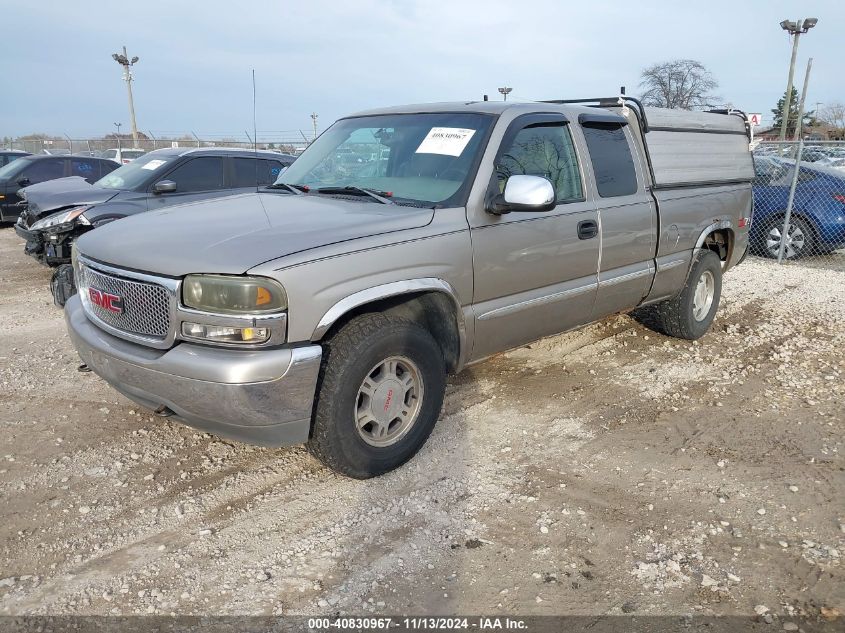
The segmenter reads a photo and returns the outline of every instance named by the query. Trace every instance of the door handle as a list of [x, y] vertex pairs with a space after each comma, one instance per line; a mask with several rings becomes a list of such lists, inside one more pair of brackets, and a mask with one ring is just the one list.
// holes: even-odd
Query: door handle
[[577, 229], [577, 234], [579, 239], [583, 240], [592, 238], [597, 236], [598, 232], [598, 225], [596, 221], [590, 220], [578, 222]]

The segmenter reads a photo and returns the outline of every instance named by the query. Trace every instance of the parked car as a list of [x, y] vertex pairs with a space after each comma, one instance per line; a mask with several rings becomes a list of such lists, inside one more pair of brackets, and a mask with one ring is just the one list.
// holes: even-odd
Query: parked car
[[90, 184], [118, 168], [115, 162], [91, 157], [31, 155], [16, 160], [0, 168], [0, 222], [16, 221], [21, 212], [22, 199], [18, 194], [20, 189], [35, 184], [71, 176], [77, 176]]
[[[719, 304], [722, 274], [743, 260], [746, 251], [753, 171], [745, 116], [642, 108], [634, 98], [614, 98], [589, 104], [488, 102], [421, 105], [372, 111], [340, 120], [320, 136], [269, 189], [132, 217], [81, 236], [73, 253], [79, 292], [66, 303], [65, 315], [72, 341], [86, 365], [134, 402], [213, 433], [267, 446], [307, 442], [312, 453], [339, 472], [362, 479], [386, 472], [409, 460], [425, 442], [440, 414], [447, 374], [504, 350], [635, 307], [640, 317], [667, 334], [693, 340], [707, 333]], [[339, 150], [365, 143], [389, 155], [379, 174], [346, 176], [333, 166]]]
[[141, 149], [117, 148], [104, 150], [101, 157], [110, 159], [120, 164], [127, 164], [138, 158], [146, 153], [146, 151]]
[[[784, 253], [784, 258], [791, 259], [828, 253], [834, 250], [845, 247], [845, 174], [834, 168], [800, 162], [798, 178]], [[776, 258], [779, 252], [790, 188], [795, 172], [795, 162], [789, 159], [756, 156], [754, 160], [755, 166], [755, 177], [753, 185], [754, 211], [750, 238], [752, 249], [762, 256]]]
[[816, 162], [816, 167], [824, 167], [833, 168], [839, 171], [845, 170], [845, 157], [841, 156], [829, 156]]
[[63, 156], [70, 155], [71, 153], [70, 149], [62, 148], [52, 148], [48, 149], [44, 148], [41, 152], [42, 155], [57, 156]]
[[[233, 149], [175, 149], [167, 148], [148, 153], [136, 160], [119, 168], [110, 160], [101, 161], [115, 166], [114, 171], [91, 185], [80, 179], [57, 181], [25, 189], [26, 205], [15, 226], [18, 235], [26, 240], [25, 252], [47, 265], [54, 266], [70, 262], [72, 243], [83, 233], [123, 217], [180, 204], [229, 195], [273, 183], [283, 168], [293, 162], [293, 158], [273, 153]], [[62, 304], [65, 297], [57, 296], [57, 303]]]
[[30, 155], [30, 153], [20, 150], [5, 149], [7, 150], [0, 150], [0, 167], [4, 166], [10, 163], [19, 158]]

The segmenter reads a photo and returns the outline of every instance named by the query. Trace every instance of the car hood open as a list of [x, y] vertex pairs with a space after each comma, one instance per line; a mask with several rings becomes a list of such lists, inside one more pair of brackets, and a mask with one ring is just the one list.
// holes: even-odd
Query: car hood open
[[28, 216], [31, 221], [64, 208], [101, 203], [109, 200], [119, 193], [119, 190], [97, 187], [92, 185], [79, 176], [71, 176], [32, 185], [24, 188]]
[[249, 193], [171, 207], [138, 215], [103, 226], [82, 236], [77, 245], [82, 255], [116, 266], [176, 277], [192, 273], [241, 274], [264, 262], [295, 253], [347, 240], [421, 227], [432, 221], [433, 209], [381, 204], [365, 199], [358, 200], [338, 199], [313, 194], [299, 195], [284, 193]]

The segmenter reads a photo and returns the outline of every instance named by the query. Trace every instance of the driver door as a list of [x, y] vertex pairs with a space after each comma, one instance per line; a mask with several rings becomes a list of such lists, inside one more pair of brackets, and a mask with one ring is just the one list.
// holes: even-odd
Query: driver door
[[553, 210], [541, 212], [511, 212], [500, 216], [486, 212], [470, 214], [474, 267], [474, 307], [476, 319], [472, 361], [549, 335], [567, 330], [589, 321], [596, 295], [599, 248], [597, 213], [593, 202], [589, 200], [569, 122], [560, 114], [530, 114], [515, 118], [505, 134], [497, 155], [488, 198], [503, 190], [509, 176], [519, 174], [548, 177], [555, 189], [557, 204]]

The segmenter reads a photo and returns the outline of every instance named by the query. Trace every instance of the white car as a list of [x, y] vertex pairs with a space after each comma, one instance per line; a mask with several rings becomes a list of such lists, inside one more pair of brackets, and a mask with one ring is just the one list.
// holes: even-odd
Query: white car
[[845, 158], [841, 157], [827, 157], [815, 162], [815, 166], [821, 166], [836, 169], [841, 171], [845, 171]]
[[102, 157], [113, 160], [118, 163], [123, 164], [127, 164], [138, 158], [146, 153], [146, 150], [136, 149], [129, 149], [117, 148], [115, 149], [108, 149], [103, 152]]

